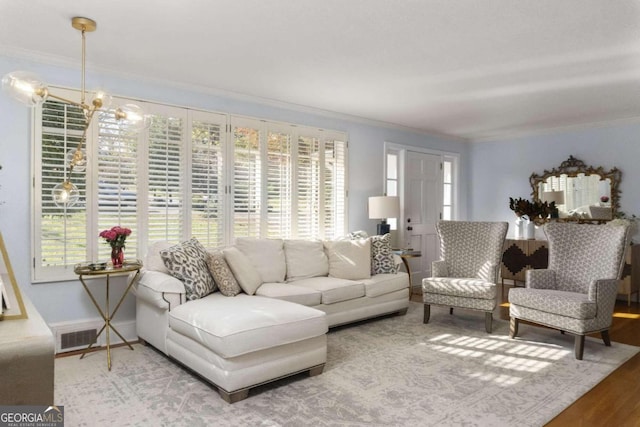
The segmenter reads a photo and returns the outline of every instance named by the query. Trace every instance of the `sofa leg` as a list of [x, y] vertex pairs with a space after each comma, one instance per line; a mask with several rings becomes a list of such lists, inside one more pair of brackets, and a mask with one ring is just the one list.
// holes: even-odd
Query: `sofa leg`
[[429, 322], [430, 314], [430, 305], [428, 304], [424, 304], [424, 310], [423, 323], [426, 324]]
[[491, 334], [492, 330], [492, 312], [485, 312], [485, 328], [487, 333]]
[[585, 335], [576, 335], [575, 338], [574, 346], [574, 350], [575, 358], [578, 360], [582, 360], [583, 358]]
[[325, 364], [322, 364], [309, 369], [308, 373], [310, 377], [316, 376], [322, 374], [323, 370], [324, 370]]
[[606, 347], [607, 346], [611, 346], [611, 344], [609, 332], [608, 330], [605, 330], [601, 332], [601, 336]]
[[518, 333], [518, 330], [519, 322], [518, 318], [512, 317], [510, 317], [509, 333], [509, 337], [512, 339], [516, 337]]
[[249, 388], [242, 389], [234, 392], [228, 392], [220, 388], [219, 387], [218, 391], [220, 395], [227, 403], [232, 404], [247, 398], [249, 393]]
[[449, 314], [452, 315], [453, 313], [453, 307], [450, 307]]
[[399, 310], [397, 313], [397, 315], [401, 316], [406, 315], [407, 311], [408, 313], [408, 308], [406, 308]]

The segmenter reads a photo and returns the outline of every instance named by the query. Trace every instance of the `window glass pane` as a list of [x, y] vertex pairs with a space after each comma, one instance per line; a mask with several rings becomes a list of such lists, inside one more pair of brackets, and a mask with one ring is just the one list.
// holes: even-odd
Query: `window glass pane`
[[[131, 229], [132, 233], [126, 240], [125, 256], [136, 258], [138, 236], [137, 229], [137, 207], [138, 203], [137, 188], [137, 158], [138, 154], [137, 145], [137, 134], [121, 130], [112, 111], [101, 112], [98, 116], [98, 148], [97, 165], [98, 187], [97, 197], [98, 211], [98, 230], [100, 231], [117, 226], [125, 227]], [[109, 259], [111, 250], [110, 246], [101, 240], [98, 250], [98, 259]]]
[[297, 199], [297, 230], [298, 228], [297, 237], [302, 239], [309, 238], [307, 239], [319, 237], [320, 188], [319, 183], [320, 171], [319, 154], [319, 141], [317, 138], [300, 136], [298, 142], [298, 147], [297, 182], [298, 186]]
[[332, 239], [345, 234], [344, 226], [346, 213], [345, 196], [346, 175], [345, 173], [346, 145], [343, 141], [328, 140], [324, 140], [324, 167], [321, 172], [324, 174], [324, 185], [322, 197], [324, 207], [323, 218], [324, 227], [321, 233], [315, 237], [327, 239]]
[[398, 178], [398, 170], [397, 166], [398, 160], [398, 156], [395, 154], [387, 154], [387, 178], [397, 180]]
[[234, 151], [233, 216], [233, 231], [235, 237], [260, 237], [261, 189], [260, 130], [242, 127], [235, 127], [234, 132]]
[[393, 180], [387, 180], [386, 190], [388, 190], [386, 192], [388, 196], [398, 196], [397, 191], [397, 181]]
[[451, 206], [444, 206], [443, 209], [443, 220], [452, 220], [452, 216], [451, 214], [452, 210]]
[[156, 115], [152, 117], [149, 131], [148, 190], [149, 211], [148, 216], [148, 235], [149, 241], [166, 240], [173, 242], [181, 241], [183, 237], [184, 215], [183, 205], [184, 197], [184, 186], [183, 179], [184, 169], [183, 148], [184, 122], [179, 118]]
[[266, 238], [289, 238], [291, 230], [292, 184], [291, 155], [291, 135], [278, 132], [269, 132], [267, 140], [267, 228]]
[[204, 120], [193, 120], [192, 125], [192, 148], [191, 157], [192, 161], [191, 182], [192, 189], [191, 196], [191, 234], [195, 237], [207, 248], [224, 246], [225, 195], [224, 188], [224, 173], [225, 165], [221, 134], [222, 130], [221, 124]]
[[452, 185], [450, 184], [444, 184], [443, 199], [443, 204], [446, 206], [450, 206], [452, 203], [451, 192], [452, 194]]
[[[39, 184], [41, 196], [40, 213], [40, 234], [39, 267], [63, 267], [84, 261], [87, 257], [86, 238], [86, 172], [74, 172], [69, 176], [65, 156], [67, 152], [75, 150], [81, 140], [86, 121], [80, 108], [61, 102], [49, 100], [42, 105], [41, 165], [42, 169], [42, 178]], [[52, 197], [52, 188], [69, 178], [80, 192], [80, 199], [73, 207], [59, 207], [54, 204]]]
[[444, 161], [443, 164], [443, 177], [444, 183], [452, 183], [452, 162], [450, 161]]

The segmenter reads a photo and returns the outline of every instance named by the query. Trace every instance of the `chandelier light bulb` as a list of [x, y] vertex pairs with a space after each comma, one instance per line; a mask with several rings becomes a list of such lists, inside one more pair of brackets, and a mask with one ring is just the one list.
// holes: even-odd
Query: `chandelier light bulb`
[[112, 102], [112, 97], [109, 93], [102, 89], [96, 89], [94, 97], [92, 103], [96, 109], [108, 109]]
[[75, 205], [79, 199], [80, 194], [78, 188], [73, 184], [69, 181], [65, 181], [65, 182], [57, 184], [52, 190], [52, 197], [54, 202], [56, 206], [61, 208], [65, 207], [69, 208]]
[[2, 88], [11, 97], [28, 106], [32, 107], [43, 103], [48, 95], [48, 89], [44, 82], [34, 73], [22, 71], [14, 71], [3, 76], [2, 81]]
[[86, 169], [87, 161], [86, 156], [83, 150], [76, 149], [72, 149], [67, 152], [65, 156], [65, 163], [68, 167], [72, 167], [73, 172], [84, 172]]
[[119, 126], [124, 130], [139, 131], [147, 127], [148, 121], [144, 114], [144, 112], [142, 108], [134, 104], [126, 104], [119, 107], [116, 111], [116, 117], [119, 121]]

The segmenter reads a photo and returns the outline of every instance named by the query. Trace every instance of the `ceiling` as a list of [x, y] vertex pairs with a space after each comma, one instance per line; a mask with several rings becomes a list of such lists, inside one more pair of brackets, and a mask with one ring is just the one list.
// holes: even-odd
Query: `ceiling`
[[79, 64], [79, 34], [69, 25], [72, 16], [85, 16], [98, 21], [98, 31], [87, 36], [87, 70], [107, 70], [229, 95], [249, 96], [264, 102], [309, 107], [472, 141], [512, 137], [578, 127], [640, 120], [640, 2], [633, 0], [400, 0], [192, 0], [188, 1], [130, 0], [38, 0], [20, 1], [0, 0], [0, 54], [21, 57], [44, 56], [44, 61]]

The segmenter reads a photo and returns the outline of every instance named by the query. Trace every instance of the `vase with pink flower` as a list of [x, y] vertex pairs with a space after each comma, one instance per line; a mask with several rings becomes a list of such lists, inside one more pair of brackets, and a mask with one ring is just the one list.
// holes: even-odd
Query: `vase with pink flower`
[[124, 262], [124, 251], [126, 238], [131, 234], [131, 229], [125, 227], [115, 226], [110, 229], [104, 230], [98, 235], [105, 239], [112, 249], [111, 254], [111, 260], [114, 268], [121, 268]]

